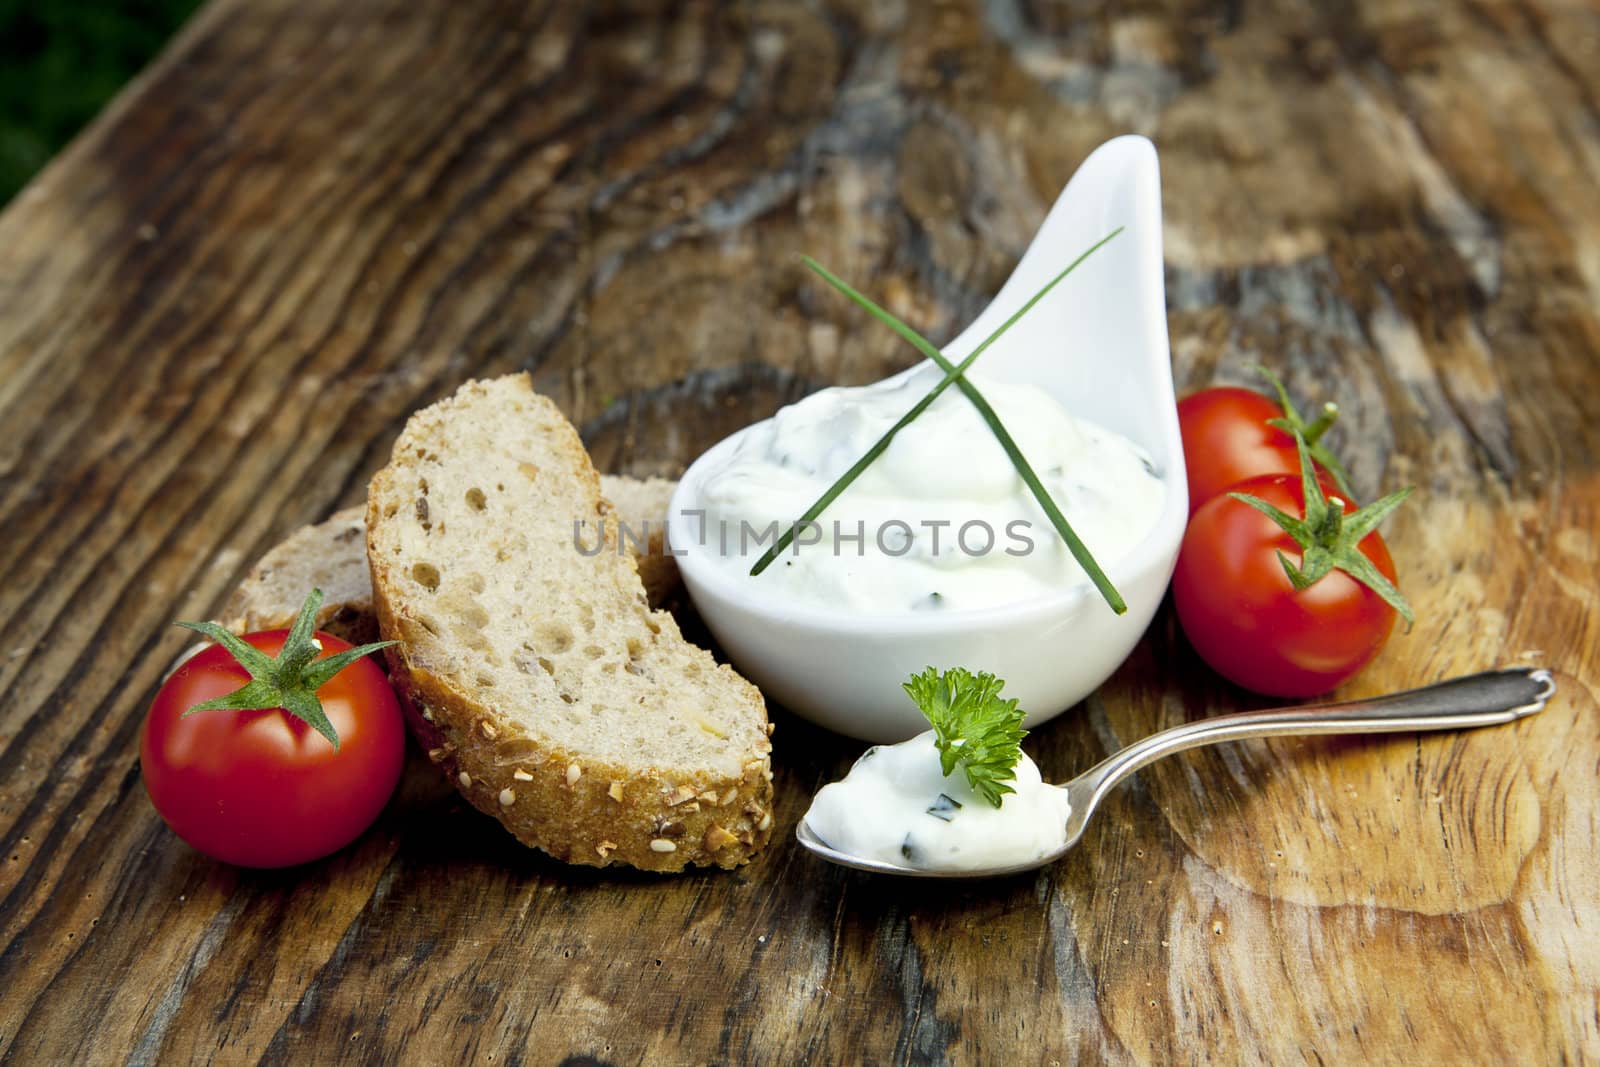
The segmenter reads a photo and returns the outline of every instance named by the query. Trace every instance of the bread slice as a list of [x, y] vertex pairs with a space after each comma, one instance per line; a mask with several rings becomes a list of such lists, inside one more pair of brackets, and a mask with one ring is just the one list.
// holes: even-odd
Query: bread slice
[[667, 550], [665, 539], [665, 525], [672, 497], [677, 485], [675, 480], [657, 477], [638, 479], [621, 476], [601, 475], [600, 482], [602, 496], [611, 503], [620, 541], [626, 550], [633, 553], [638, 572], [650, 603], [655, 606], [666, 604], [681, 583], [681, 577], [675, 559]]
[[[302, 527], [267, 552], [235, 589], [221, 612], [220, 624], [235, 633], [290, 627], [310, 589], [322, 589], [325, 598], [317, 616], [317, 627], [357, 645], [378, 640], [365, 540], [365, 504], [336, 512], [325, 521]], [[637, 479], [625, 476], [601, 475], [602, 494], [611, 502], [614, 521], [627, 527], [630, 535], [621, 538], [624, 548], [633, 553], [651, 606], [662, 606], [672, 597], [681, 580], [674, 557], [665, 550], [665, 520], [676, 481], [663, 478]]]
[[372, 609], [370, 574], [366, 557], [364, 505], [338, 511], [323, 522], [302, 527], [266, 553], [233, 592], [221, 612], [221, 625], [235, 633], [290, 627], [311, 588], [321, 589], [325, 598], [317, 616], [317, 628], [359, 645], [377, 640], [377, 621]]
[[425, 748], [473, 805], [496, 817], [521, 840], [568, 862], [675, 870], [690, 864], [738, 866], [768, 841], [772, 829], [769, 727], [761, 695], [753, 686], [682, 638], [672, 616], [649, 608], [631, 556], [618, 550], [615, 522], [578, 435], [551, 401], [534, 393], [525, 375], [467, 383], [455, 395], [413, 414], [368, 490], [367, 539], [375, 608], [383, 637], [401, 642], [386, 650], [394, 678]]

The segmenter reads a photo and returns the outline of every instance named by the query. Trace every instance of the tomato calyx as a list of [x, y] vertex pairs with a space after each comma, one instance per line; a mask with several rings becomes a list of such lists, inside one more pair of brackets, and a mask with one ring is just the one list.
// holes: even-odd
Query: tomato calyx
[[1336, 422], [1339, 412], [1338, 405], [1331, 401], [1325, 402], [1316, 419], [1307, 423], [1293, 404], [1282, 381], [1268, 368], [1259, 364], [1256, 369], [1270, 384], [1274, 390], [1284, 413], [1282, 417], [1265, 420], [1267, 424], [1286, 433], [1304, 443], [1312, 458], [1328, 472], [1342, 492], [1353, 499], [1355, 495], [1350, 483], [1348, 474], [1336, 455], [1324, 444], [1320, 443], [1320, 437]]
[[183, 712], [182, 717], [209, 710], [254, 710], [280, 708], [317, 731], [339, 750], [340, 740], [317, 695], [319, 689], [341, 671], [364, 656], [397, 642], [385, 640], [356, 647], [319, 660], [323, 645], [314, 636], [315, 615], [323, 600], [321, 589], [312, 589], [293, 623], [283, 645], [276, 657], [266, 654], [214, 622], [179, 622], [175, 624], [197, 632], [222, 645], [251, 677], [250, 681], [231, 693], [193, 705]]
[[1336, 568], [1367, 587], [1403, 618], [1408, 628], [1414, 623], [1414, 614], [1405, 598], [1359, 549], [1359, 543], [1410, 495], [1414, 487], [1403, 488], [1351, 513], [1344, 514], [1345, 501], [1325, 494], [1315, 475], [1311, 449], [1303, 436], [1295, 434], [1300, 459], [1305, 518], [1297, 518], [1257, 497], [1236, 491], [1226, 495], [1259, 511], [1281, 528], [1301, 548], [1301, 561], [1297, 567], [1281, 549], [1276, 553], [1289, 581], [1296, 591], [1305, 590]]

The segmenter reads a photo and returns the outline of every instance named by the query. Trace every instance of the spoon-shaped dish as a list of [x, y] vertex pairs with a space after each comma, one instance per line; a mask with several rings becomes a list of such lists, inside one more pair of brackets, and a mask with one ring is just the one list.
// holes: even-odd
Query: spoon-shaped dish
[[1335, 704], [1302, 706], [1225, 715], [1182, 724], [1133, 743], [1062, 786], [1068, 793], [1070, 812], [1059, 848], [1026, 863], [975, 870], [920, 869], [842, 853], [820, 840], [802, 817], [795, 832], [802, 846], [835, 863], [872, 872], [918, 877], [979, 878], [1015, 874], [1054, 862], [1077, 844], [1095, 810], [1112, 788], [1141, 768], [1165, 756], [1192, 748], [1252, 737], [1288, 735], [1384, 733], [1462, 729], [1502, 724], [1539, 712], [1556, 689], [1552, 674], [1546, 669], [1516, 668], [1475, 674], [1381, 697]]
[[[741, 569], [717, 558], [718, 542], [695, 517], [705, 482], [738, 447], [745, 430], [709, 449], [684, 473], [669, 509], [668, 538], [698, 612], [736, 666], [779, 703], [831, 730], [872, 742], [901, 741], [925, 729], [925, 721], [900, 688], [907, 677], [927, 666], [963, 666], [999, 675], [1035, 725], [1077, 703], [1116, 670], [1145, 630], [1170, 580], [1188, 509], [1166, 327], [1159, 176], [1155, 149], [1146, 138], [1130, 136], [1107, 142], [1085, 161], [1054, 205], [1010, 279], [987, 309], [943, 351], [954, 362], [964, 357], [1071, 261], [1119, 226], [1125, 231], [1095, 253], [981, 356], [973, 368], [992, 379], [1038, 385], [1071, 411], [1123, 435], [1144, 449], [1166, 484], [1165, 506], [1153, 531], [1120, 559], [1100, 562], [1128, 605], [1127, 613], [1116, 616], [1087, 582], [1006, 607], [939, 612], [854, 615], [788, 601], [747, 571], [759, 548]], [[852, 279], [870, 293], [870, 279]]]

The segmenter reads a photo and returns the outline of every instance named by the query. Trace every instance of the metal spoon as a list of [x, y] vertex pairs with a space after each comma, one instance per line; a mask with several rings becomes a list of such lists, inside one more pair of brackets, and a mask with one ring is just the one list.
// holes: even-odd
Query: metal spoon
[[1201, 746], [1261, 736], [1408, 732], [1463, 729], [1507, 723], [1540, 711], [1555, 691], [1555, 681], [1547, 669], [1515, 668], [1484, 672], [1377, 698], [1332, 704], [1300, 706], [1231, 714], [1185, 723], [1137, 741], [1065, 784], [1071, 806], [1061, 845], [1044, 856], [1019, 864], [972, 870], [913, 868], [839, 852], [817, 837], [803, 817], [797, 826], [796, 837], [805, 848], [837, 864], [874, 872], [921, 877], [981, 878], [1018, 873], [1054, 862], [1079, 842], [1094, 811], [1111, 789], [1139, 769], [1167, 755]]

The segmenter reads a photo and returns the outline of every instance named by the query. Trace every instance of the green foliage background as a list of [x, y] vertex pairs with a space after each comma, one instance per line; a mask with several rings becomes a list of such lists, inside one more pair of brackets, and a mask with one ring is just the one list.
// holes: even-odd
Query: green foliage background
[[0, 0], [0, 205], [9, 200], [33, 174], [104, 106], [116, 92], [154, 57], [175, 30], [199, 6], [200, 0]]

